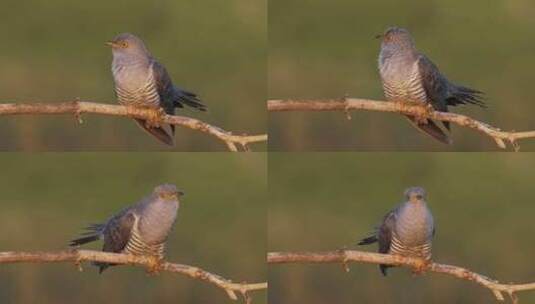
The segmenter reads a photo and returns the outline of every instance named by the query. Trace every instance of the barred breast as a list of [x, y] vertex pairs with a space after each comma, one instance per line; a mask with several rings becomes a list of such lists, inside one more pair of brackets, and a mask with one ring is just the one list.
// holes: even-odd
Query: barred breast
[[392, 238], [390, 250], [390, 253], [405, 256], [418, 257], [423, 258], [427, 260], [431, 260], [432, 253], [431, 252], [432, 246], [432, 242], [426, 242], [422, 244], [414, 246], [408, 246], [401, 241], [394, 231]]
[[165, 243], [153, 244], [147, 244], [142, 237], [139, 232], [138, 225], [139, 220], [136, 220], [134, 224], [130, 239], [125, 247], [124, 252], [135, 255], [145, 255], [156, 256], [163, 259], [165, 254]]
[[154, 78], [154, 74], [151, 65], [146, 77], [140, 81], [137, 81], [136, 77], [128, 74], [134, 73], [124, 66], [118, 65], [113, 67], [112, 71], [115, 79], [115, 89], [118, 100], [121, 104], [142, 107], [160, 107], [160, 97], [158, 91], [157, 84]]
[[417, 61], [411, 65], [407, 66], [399, 63], [394, 57], [385, 61], [385, 63], [381, 66], [380, 71], [385, 97], [389, 100], [394, 101], [417, 102], [427, 103], [427, 96], [421, 80]]

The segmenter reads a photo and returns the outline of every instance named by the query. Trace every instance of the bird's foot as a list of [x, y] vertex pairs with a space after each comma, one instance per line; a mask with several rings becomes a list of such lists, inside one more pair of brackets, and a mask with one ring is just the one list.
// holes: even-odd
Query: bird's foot
[[149, 263], [147, 267], [147, 274], [151, 275], [152, 276], [157, 275], [161, 272], [162, 268], [162, 264], [163, 260], [161, 258], [157, 257], [150, 257], [149, 259]]
[[428, 124], [428, 122], [429, 118], [434, 111], [435, 111], [432, 105], [430, 104], [426, 104], [424, 107], [418, 114], [414, 116], [415, 118], [415, 122], [418, 124]]
[[409, 107], [416, 107], [416, 113], [410, 115], [415, 120], [413, 121], [417, 124], [427, 124], [428, 122], [428, 118], [430, 113], [434, 111], [434, 110], [431, 104], [422, 104], [422, 102], [409, 100], [399, 100], [398, 102], [403, 110], [404, 108]]
[[420, 275], [425, 273], [432, 262], [431, 260], [420, 260], [422, 261], [418, 261], [418, 262], [412, 269], [412, 274], [415, 275]]
[[425, 108], [426, 108], [426, 114], [428, 117], [432, 115], [436, 110], [433, 106], [432, 104], [428, 103]]
[[149, 128], [157, 128], [161, 126], [161, 122], [165, 114], [166, 114], [163, 108], [159, 108], [157, 109], [153, 109], [150, 113], [149, 118], [145, 120], [145, 125]]

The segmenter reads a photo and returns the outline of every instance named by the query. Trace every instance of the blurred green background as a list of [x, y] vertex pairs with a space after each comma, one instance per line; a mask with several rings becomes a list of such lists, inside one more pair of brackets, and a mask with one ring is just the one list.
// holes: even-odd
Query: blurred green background
[[[0, 164], [4, 173], [0, 178], [0, 204], [2, 208], [0, 215], [0, 251], [52, 251], [66, 249], [69, 240], [78, 235], [87, 224], [104, 220], [115, 212], [149, 194], [155, 185], [163, 183], [174, 183], [186, 192], [181, 204], [176, 225], [168, 241], [168, 261], [194, 265], [236, 281], [261, 282], [266, 281], [267, 271], [265, 264], [267, 195], [266, 155], [262, 153], [236, 155], [228, 153], [129, 153], [97, 153], [93, 154], [4, 154], [0, 156]], [[84, 262], [84, 272], [79, 272], [72, 263], [54, 264], [18, 264], [0, 265], [0, 303], [237, 303], [228, 298], [224, 291], [210, 284], [183, 276], [164, 272], [157, 276], [148, 276], [142, 268], [122, 266], [112, 267], [100, 276], [97, 269]], [[255, 303], [266, 303], [266, 291], [252, 293]], [[83, 248], [101, 249], [99, 242]]]
[[[395, 154], [387, 153], [348, 153], [298, 154], [270, 153], [269, 158], [269, 181], [268, 251], [292, 251], [296, 250], [315, 251], [334, 250], [345, 247], [376, 252], [377, 246], [356, 246], [357, 241], [368, 234], [387, 212], [401, 202], [404, 189], [410, 186], [422, 186], [428, 191], [428, 203], [433, 212], [437, 228], [433, 246], [433, 255], [436, 262], [463, 266], [504, 282], [532, 282], [535, 277], [533, 261], [535, 239], [533, 224], [535, 190], [533, 186], [535, 161], [535, 154], [506, 154], [476, 153], [472, 154], [428, 153]], [[351, 264], [349, 273], [344, 272], [342, 266], [337, 264], [311, 265], [270, 265], [269, 272], [269, 299], [271, 303], [455, 303], [495, 303], [491, 292], [473, 283], [438, 274], [413, 277], [408, 269], [392, 269], [386, 278], [381, 275], [377, 265], [367, 264]], [[534, 303], [535, 291], [519, 293], [521, 303]]]
[[[381, 42], [373, 37], [394, 24], [411, 30], [419, 50], [427, 54], [450, 80], [484, 91], [489, 107], [485, 110], [474, 107], [455, 107], [452, 111], [469, 115], [506, 130], [535, 130], [535, 121], [532, 114], [535, 110], [533, 87], [535, 64], [535, 5], [530, 0], [501, 1], [470, 0], [439, 1], [435, 0], [401, 1], [335, 0], [331, 1], [311, 0], [272, 0], [269, 6], [269, 98], [340, 98], [345, 96], [384, 100], [376, 62]], [[498, 149], [492, 140], [472, 130], [453, 126], [453, 145], [447, 147], [417, 132], [401, 115], [364, 111], [353, 112], [351, 121], [346, 120], [344, 113], [304, 113], [294, 112], [270, 114], [270, 150], [282, 151], [295, 150], [384, 150], [466, 151]], [[535, 150], [535, 140], [522, 142], [522, 150]]]
[[[250, 134], [265, 133], [267, 128], [267, 116], [265, 112], [266, 84], [267, 4], [265, 0], [242, 1], [238, 0], [174, 1], [170, 0], [148, 1], [138, 0], [102, 1], [35, 0], [23, 1], [8, 0], [3, 2], [4, 9], [0, 12], [2, 23], [0, 34], [3, 38], [0, 54], [0, 102], [56, 102], [73, 100], [78, 97], [84, 100], [116, 104], [110, 67], [111, 51], [104, 43], [120, 32], [131, 32], [141, 36], [154, 56], [165, 65], [176, 85], [197, 93], [209, 107], [209, 113], [200, 113], [189, 110], [180, 111], [179, 115], [195, 117], [233, 132]], [[86, 114], [82, 126], [70, 115], [40, 116], [8, 116], [0, 118], [0, 150], [83, 150], [173, 150], [161, 144], [125, 118]], [[226, 150], [226, 146], [212, 137], [184, 128], [177, 128], [175, 150], [188, 151]], [[266, 150], [266, 144], [254, 144], [255, 151]]]

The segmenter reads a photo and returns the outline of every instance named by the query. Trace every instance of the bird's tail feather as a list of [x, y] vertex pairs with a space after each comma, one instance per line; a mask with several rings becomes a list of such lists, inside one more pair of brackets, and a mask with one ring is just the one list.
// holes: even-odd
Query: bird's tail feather
[[479, 106], [485, 108], [486, 106], [483, 97], [484, 93], [480, 91], [466, 87], [454, 85], [452, 90], [451, 95], [447, 100], [448, 105], [455, 106], [461, 104], [471, 104]]
[[118, 264], [107, 263], [101, 262], [92, 262], [92, 265], [95, 266], [99, 267], [99, 274], [103, 274], [101, 273], [108, 268], [108, 267], [113, 266]]
[[177, 99], [176, 97], [175, 104], [176, 106], [182, 108], [183, 104], [198, 110], [201, 111], [207, 111], [207, 106], [203, 104], [196, 94], [194, 93], [179, 89], [180, 88], [175, 88]]
[[441, 128], [436, 125], [433, 121], [428, 119], [426, 124], [424, 123], [418, 122], [414, 116], [406, 116], [411, 123], [411, 124], [424, 133], [430, 136], [444, 144], [451, 144], [452, 142], [451, 140]]
[[378, 241], [377, 237], [374, 235], [367, 237], [359, 241], [358, 245], [367, 245], [372, 244]]
[[73, 247], [76, 246], [95, 241], [99, 239], [100, 239], [102, 231], [104, 227], [104, 225], [100, 224], [92, 224], [85, 228], [86, 232], [82, 233], [80, 238], [74, 239], [69, 242], [69, 246]]
[[381, 264], [380, 263], [379, 267], [383, 276], [387, 276], [387, 269], [393, 266]]
[[[144, 130], [148, 132], [149, 134], [153, 136], [161, 142], [170, 146], [174, 146], [174, 137], [164, 128], [160, 126], [161, 127], [148, 127], [143, 119], [135, 119], [136, 123]], [[172, 129], [171, 133], [174, 133], [174, 128], [170, 128]]]
[[69, 244], [70, 247], [78, 246], [87, 243], [95, 241], [99, 239], [101, 237], [98, 235], [94, 234], [92, 235], [75, 239], [71, 240]]

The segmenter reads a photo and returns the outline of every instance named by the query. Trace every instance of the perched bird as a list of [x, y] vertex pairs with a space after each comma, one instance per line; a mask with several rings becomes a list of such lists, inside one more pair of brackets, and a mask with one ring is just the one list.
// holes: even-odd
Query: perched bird
[[[388, 100], [392, 101], [422, 103], [440, 112], [448, 112], [448, 106], [455, 106], [463, 104], [472, 104], [484, 107], [481, 91], [451, 83], [427, 57], [416, 49], [414, 41], [406, 29], [393, 27], [377, 37], [383, 37], [378, 61], [379, 69], [385, 95]], [[447, 144], [451, 143], [450, 138], [436, 123], [429, 119], [407, 116], [410, 122], [419, 129], [439, 141]], [[449, 122], [443, 122], [446, 129], [450, 130]]]
[[[90, 225], [85, 229], [89, 230], [79, 238], [72, 240], [69, 245], [76, 246], [102, 239], [104, 242], [102, 250], [106, 252], [125, 253], [136, 255], [154, 256], [160, 260], [164, 257], [166, 240], [175, 223], [179, 206], [179, 199], [184, 193], [178, 190], [175, 185], [169, 184], [163, 184], [154, 188], [153, 193], [135, 204], [122, 210], [118, 213], [102, 223]], [[113, 264], [105, 263], [93, 263], [100, 268], [100, 273]]]
[[[201, 111], [206, 111], [206, 106], [202, 104], [197, 95], [174, 86], [171, 79], [164, 66], [157, 61], [150, 53], [141, 39], [130, 33], [122, 33], [107, 43], [112, 49], [113, 59], [111, 68], [115, 84], [115, 89], [119, 104], [162, 109], [166, 113], [171, 115], [175, 114], [175, 108], [182, 108], [186, 105]], [[174, 135], [175, 129], [174, 125], [167, 126], [152, 126], [143, 119], [135, 119], [138, 125], [165, 144], [174, 145]]]
[[[405, 202], [400, 204], [392, 211], [385, 215], [382, 221], [372, 234], [372, 235], [361, 240], [357, 245], [366, 245], [378, 242], [378, 253], [424, 258], [427, 262], [431, 260], [432, 239], [435, 233], [434, 222], [433, 217], [426, 203], [426, 194], [424, 189], [419, 187], [413, 187], [407, 189], [404, 194], [405, 198]], [[381, 271], [386, 277], [388, 265], [379, 265]]]

